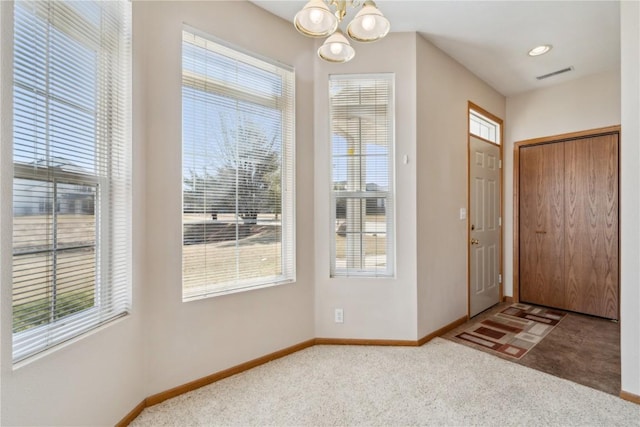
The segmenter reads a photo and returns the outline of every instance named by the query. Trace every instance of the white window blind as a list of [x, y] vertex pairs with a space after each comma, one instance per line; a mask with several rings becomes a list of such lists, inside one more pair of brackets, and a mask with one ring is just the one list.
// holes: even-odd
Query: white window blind
[[131, 201], [130, 178], [130, 57], [129, 53], [130, 3], [126, 1], [101, 2], [16, 1], [14, 11], [14, 32], [13, 251], [13, 360], [18, 361], [68, 340], [128, 312], [130, 304], [130, 211]]
[[185, 29], [183, 33], [183, 296], [185, 300], [291, 281], [295, 280], [294, 211], [294, 73], [290, 68], [233, 49], [195, 30]]
[[331, 276], [390, 276], [394, 274], [394, 185], [393, 180], [394, 128], [394, 76], [390, 74], [371, 75], [332, 75], [329, 80], [332, 159], [332, 220], [335, 230], [332, 239]]

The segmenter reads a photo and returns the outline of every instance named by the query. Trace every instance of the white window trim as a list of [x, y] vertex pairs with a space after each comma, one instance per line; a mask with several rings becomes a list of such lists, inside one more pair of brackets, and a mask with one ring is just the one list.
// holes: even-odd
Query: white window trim
[[[254, 96], [240, 89], [225, 87], [225, 91], [228, 96], [231, 92], [237, 99], [253, 102], [260, 105], [281, 109], [284, 117], [290, 119], [292, 132], [291, 137], [287, 139], [283, 134], [282, 154], [281, 152], [283, 176], [281, 186], [282, 196], [281, 228], [282, 274], [277, 276], [268, 276], [238, 281], [233, 283], [218, 285], [203, 284], [193, 287], [187, 292], [184, 287], [184, 273], [181, 274], [182, 282], [182, 301], [186, 302], [277, 286], [296, 282], [296, 176], [295, 103], [296, 99], [295, 86], [295, 71], [293, 67], [267, 57], [243, 49], [191, 26], [183, 24], [183, 31], [187, 32], [211, 42], [235, 54], [246, 55], [252, 58], [277, 67], [293, 74], [293, 84], [291, 90], [291, 103], [279, 97]], [[203, 87], [199, 82], [206, 82], [207, 92], [220, 93], [213, 89], [222, 87], [218, 82], [182, 69], [182, 87], [186, 85], [199, 89]], [[184, 222], [181, 218], [181, 241], [184, 241]], [[292, 267], [290, 271], [286, 271], [285, 265], [287, 258]], [[288, 225], [284, 227], [285, 209]], [[181, 247], [181, 261], [185, 260], [182, 253], [184, 243]], [[184, 213], [184, 206], [180, 207]], [[182, 172], [180, 177], [184, 179]]]
[[[54, 321], [13, 334], [13, 366], [20, 366], [50, 351], [54, 351], [69, 341], [83, 336], [107, 324], [115, 321], [129, 314], [131, 303], [131, 213], [131, 115], [125, 112], [121, 121], [116, 120], [124, 136], [122, 157], [116, 160], [110, 158], [106, 161], [112, 163], [116, 161], [124, 165], [120, 176], [107, 177], [99, 172], [92, 174], [84, 174], [69, 172], [57, 172], [53, 175], [46, 174], [43, 167], [37, 174], [21, 172], [24, 168], [19, 164], [13, 163], [13, 155], [9, 156], [10, 161], [3, 159], [3, 164], [11, 162], [11, 182], [15, 179], [34, 179], [52, 183], [88, 184], [96, 188], [95, 210], [96, 226], [96, 239], [95, 243], [96, 267], [94, 306]], [[130, 71], [131, 67], [130, 41], [131, 5], [126, 1], [124, 8], [125, 15], [122, 24], [124, 34], [118, 33], [115, 38], [125, 38], [128, 45], [117, 53], [127, 56], [123, 68], [127, 69], [124, 87], [125, 95], [120, 98], [127, 98], [126, 110], [130, 111], [131, 87]], [[111, 190], [109, 183], [116, 180], [121, 181], [117, 187], [127, 194], [119, 194], [121, 205], [126, 204], [129, 213], [125, 224], [121, 220], [114, 228], [110, 214], [111, 209], [105, 209]], [[100, 58], [110, 55], [101, 50], [100, 41], [77, 31], [74, 25], [66, 25], [63, 21], [47, 22], [71, 37], [100, 52]], [[115, 78], [105, 71], [113, 68], [104, 61], [100, 61], [98, 73], [102, 78], [97, 79], [98, 87], [106, 84]], [[107, 104], [97, 95], [96, 102], [96, 111], [104, 110], [111, 111], [123, 109], [121, 105]], [[112, 266], [115, 262], [116, 254], [119, 260], [126, 259], [126, 265], [119, 267], [118, 286], [113, 285]], [[16, 347], [16, 343], [27, 343], [35, 337], [45, 334], [49, 338], [36, 346]], [[69, 16], [73, 16], [78, 20], [83, 20], [73, 9], [61, 2], [55, 6]], [[96, 146], [110, 143], [107, 135], [96, 139]], [[115, 242], [117, 250], [102, 242], [104, 238]], [[10, 132], [6, 128], [2, 128], [3, 136], [9, 133], [13, 142], [13, 125]], [[13, 31], [10, 40], [12, 47], [9, 51], [13, 56]], [[105, 93], [102, 89], [97, 89], [98, 95]], [[10, 17], [13, 29], [14, 13]], [[13, 96], [10, 104], [13, 116]], [[12, 80], [9, 84], [12, 89], [15, 84]], [[10, 216], [13, 230], [13, 212]], [[114, 294], [125, 295], [115, 299]], [[16, 4], [11, 4], [12, 13]], [[105, 79], [103, 74], [108, 74], [109, 78]], [[47, 99], [54, 98], [47, 93]], [[113, 128], [108, 128], [109, 134]]]
[[[388, 168], [389, 192], [366, 192], [341, 193], [341, 195], [358, 195], [376, 197], [382, 194], [391, 202], [391, 209], [386, 209], [386, 227], [387, 232], [386, 247], [386, 267], [384, 271], [373, 271], [369, 269], [342, 269], [336, 267], [336, 204], [338, 199], [333, 189], [333, 148], [331, 128], [331, 123], [329, 123], [329, 164], [330, 214], [330, 278], [359, 278], [386, 279], [396, 277], [396, 185], [395, 162], [396, 153], [395, 120], [395, 73], [373, 73], [371, 74], [331, 74], [329, 78], [342, 78], [355, 80], [364, 79], [368, 80], [377, 78], [390, 80], [391, 86], [389, 97], [388, 111], [390, 120], [389, 125], [389, 134], [390, 140], [389, 145]], [[331, 120], [331, 98], [329, 92], [329, 120]]]
[[[495, 144], [500, 145], [502, 144], [501, 137], [501, 124], [490, 118], [478, 111], [470, 107], [469, 114], [469, 133], [477, 137]], [[485, 138], [481, 135], [472, 132], [471, 127], [472, 117], [474, 116], [490, 125], [492, 125], [495, 133], [495, 140]]]

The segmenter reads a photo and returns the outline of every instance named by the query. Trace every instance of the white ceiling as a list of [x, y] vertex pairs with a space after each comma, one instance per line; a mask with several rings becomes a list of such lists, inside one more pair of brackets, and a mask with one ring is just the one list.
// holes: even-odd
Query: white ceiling
[[[451, 1], [399, 0], [377, 0], [378, 7], [390, 21], [392, 32], [418, 32], [505, 96], [552, 85], [593, 74], [620, 68], [620, 18], [618, 1]], [[252, 0], [260, 7], [291, 22], [296, 12], [307, 3], [303, 0]], [[554, 48], [545, 55], [533, 58], [527, 55], [528, 50], [540, 44], [551, 44]], [[575, 67], [573, 71], [540, 81], [535, 78], [570, 66]], [[343, 24], [352, 18], [355, 11], [351, 9]]]

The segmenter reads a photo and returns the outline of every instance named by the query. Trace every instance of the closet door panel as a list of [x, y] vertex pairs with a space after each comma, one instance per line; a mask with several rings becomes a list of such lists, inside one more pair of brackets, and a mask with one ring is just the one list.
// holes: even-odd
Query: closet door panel
[[564, 185], [565, 197], [565, 272], [566, 288], [565, 303], [568, 310], [614, 319], [618, 319], [619, 283], [618, 256], [618, 134], [613, 134], [565, 142], [565, 181]]
[[520, 301], [561, 308], [565, 305], [564, 250], [564, 149], [562, 144], [546, 144], [520, 148], [519, 181], [519, 223]]

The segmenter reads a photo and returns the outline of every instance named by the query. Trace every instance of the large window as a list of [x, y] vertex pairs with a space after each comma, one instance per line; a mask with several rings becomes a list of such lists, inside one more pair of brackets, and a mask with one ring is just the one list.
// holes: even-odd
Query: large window
[[193, 29], [184, 29], [183, 35], [183, 300], [294, 281], [295, 277], [294, 213], [294, 74], [291, 68], [235, 50]]
[[13, 358], [17, 361], [67, 340], [128, 312], [130, 304], [130, 216], [129, 33], [129, 1], [108, 2], [16, 1], [14, 11], [14, 32], [13, 251]]
[[334, 228], [332, 239], [331, 276], [390, 276], [394, 274], [394, 185], [393, 180], [394, 124], [394, 76], [390, 74], [375, 75], [332, 75], [329, 82], [332, 159], [332, 221]]

